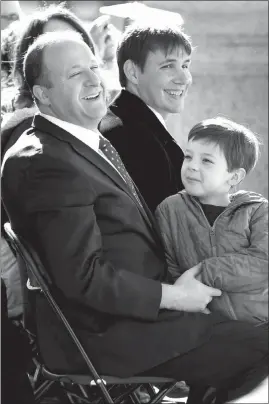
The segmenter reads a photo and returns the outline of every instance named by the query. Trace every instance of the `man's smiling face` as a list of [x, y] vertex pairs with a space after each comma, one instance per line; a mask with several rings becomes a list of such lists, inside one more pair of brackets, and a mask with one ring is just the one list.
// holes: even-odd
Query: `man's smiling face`
[[47, 71], [51, 86], [45, 89], [49, 102], [50, 113], [54, 116], [65, 121], [91, 129], [96, 129], [100, 121], [106, 112], [106, 95], [100, 74], [100, 70], [96, 59], [88, 46], [83, 41], [67, 41], [63, 43], [55, 45], [44, 51], [44, 64]]
[[171, 50], [167, 53], [160, 49], [153, 52], [151, 50], [147, 57], [143, 70], [137, 67], [136, 69], [137, 75], [137, 88], [138, 94], [143, 101], [162, 115], [165, 120], [170, 113], [180, 113], [184, 107], [184, 102], [188, 89], [192, 82], [192, 77], [189, 69], [190, 63], [190, 55], [187, 54], [183, 46], [181, 46]]

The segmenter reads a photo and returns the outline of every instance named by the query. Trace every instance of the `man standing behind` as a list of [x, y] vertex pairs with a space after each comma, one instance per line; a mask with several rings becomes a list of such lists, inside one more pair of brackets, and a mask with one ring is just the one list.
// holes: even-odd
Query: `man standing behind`
[[[124, 377], [143, 373], [166, 376], [181, 380], [199, 389], [191, 389], [189, 404], [199, 404], [208, 386], [217, 387], [218, 404], [223, 404], [228, 396], [232, 399], [250, 391], [262, 381], [268, 372], [266, 355], [268, 348], [267, 331], [242, 322], [231, 321], [217, 314], [203, 314], [207, 305], [221, 291], [204, 285], [195, 278], [200, 268], [195, 267], [187, 271], [172, 285], [167, 283], [165, 261], [153, 220], [116, 151], [97, 129], [99, 122], [106, 112], [106, 93], [95, 57], [89, 48], [75, 32], [42, 34], [28, 50], [24, 62], [24, 75], [41, 113], [36, 115], [32, 125], [5, 154], [2, 170], [2, 195], [12, 226], [38, 253], [55, 286], [55, 297], [100, 373]], [[82, 358], [60, 328], [43, 295], [39, 294], [36, 300], [36, 317], [39, 346], [48, 369], [67, 372], [85, 371]]]
[[157, 205], [167, 197], [183, 189], [180, 173], [183, 160], [183, 152], [167, 130], [165, 122], [169, 114], [180, 113], [184, 106], [184, 101], [192, 81], [192, 77], [189, 69], [192, 47], [189, 37], [184, 33], [178, 25], [153, 23], [152, 25], [136, 24], [129, 27], [121, 39], [118, 47], [117, 56], [121, 86], [124, 88], [119, 96], [110, 107], [110, 111], [102, 121], [99, 127], [100, 131], [112, 143], [119, 153], [129, 173], [139, 189], [152, 212], [156, 209]]

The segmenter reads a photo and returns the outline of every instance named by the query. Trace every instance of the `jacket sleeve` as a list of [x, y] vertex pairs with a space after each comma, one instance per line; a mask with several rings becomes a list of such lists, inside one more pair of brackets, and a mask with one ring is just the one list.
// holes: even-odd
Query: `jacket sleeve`
[[96, 197], [95, 192], [92, 188], [88, 176], [83, 179], [83, 173], [69, 169], [60, 159], [51, 161], [47, 157], [45, 162], [38, 162], [39, 166], [27, 170], [27, 195], [21, 197], [26, 201], [29, 220], [28, 227], [31, 231], [31, 239], [45, 266], [49, 271], [56, 285], [67, 299], [77, 304], [82, 304], [101, 312], [109, 314], [154, 321], [158, 315], [161, 298], [161, 283], [130, 271], [122, 267], [115, 267], [106, 257], [106, 253], [103, 249], [101, 224], [102, 218], [97, 222], [95, 201]]
[[268, 289], [268, 202], [263, 202], [253, 215], [250, 221], [250, 244], [248, 248], [245, 248], [238, 252], [233, 254], [229, 254], [217, 257], [208, 258], [203, 261], [202, 280], [205, 284], [218, 288], [228, 292], [248, 292]]
[[166, 261], [168, 266], [168, 271], [173, 281], [175, 281], [181, 274], [181, 272], [177, 260], [173, 242], [172, 238], [172, 227], [170, 224], [169, 219], [167, 213], [167, 207], [164, 201], [157, 208], [155, 212], [155, 216], [159, 230], [161, 235], [162, 241], [164, 248]]

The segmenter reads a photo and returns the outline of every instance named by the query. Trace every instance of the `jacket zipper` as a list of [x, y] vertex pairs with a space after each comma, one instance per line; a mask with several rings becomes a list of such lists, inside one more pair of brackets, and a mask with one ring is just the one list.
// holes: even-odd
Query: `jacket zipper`
[[215, 220], [213, 224], [213, 226], [211, 226], [201, 206], [199, 202], [194, 199], [193, 200], [194, 202], [199, 208], [208, 225], [210, 233], [210, 238], [212, 250], [212, 255], [216, 257], [217, 255], [216, 239], [215, 235], [215, 231], [216, 223], [219, 218], [223, 214], [226, 212], [228, 207], [226, 207], [224, 211], [220, 213], [218, 217]]
[[235, 208], [237, 205], [240, 206], [245, 205], [243, 204], [248, 204], [248, 202], [236, 203], [235, 205], [231, 206], [228, 205], [223, 212], [221, 212], [217, 218], [215, 220], [213, 224], [213, 226], [211, 226], [200, 204], [196, 199], [192, 198], [193, 202], [197, 205], [202, 213], [202, 214], [206, 221], [210, 230], [210, 239], [212, 248], [213, 256], [217, 256], [217, 251], [215, 234], [215, 230], [216, 224], [218, 220], [223, 214], [227, 212], [227, 210]]

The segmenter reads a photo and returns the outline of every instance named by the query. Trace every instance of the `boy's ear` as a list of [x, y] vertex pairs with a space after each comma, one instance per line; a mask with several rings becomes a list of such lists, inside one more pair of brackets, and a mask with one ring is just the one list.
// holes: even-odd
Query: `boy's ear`
[[133, 84], [137, 84], [137, 72], [138, 66], [131, 60], [129, 59], [125, 61], [123, 68], [127, 80]]
[[33, 88], [33, 93], [35, 97], [41, 104], [49, 106], [50, 105], [50, 101], [47, 95], [46, 88], [40, 85], [34, 85]]
[[246, 172], [244, 168], [240, 168], [236, 170], [232, 173], [231, 179], [230, 177], [229, 183], [231, 186], [235, 186], [240, 184], [242, 182], [246, 175]]

